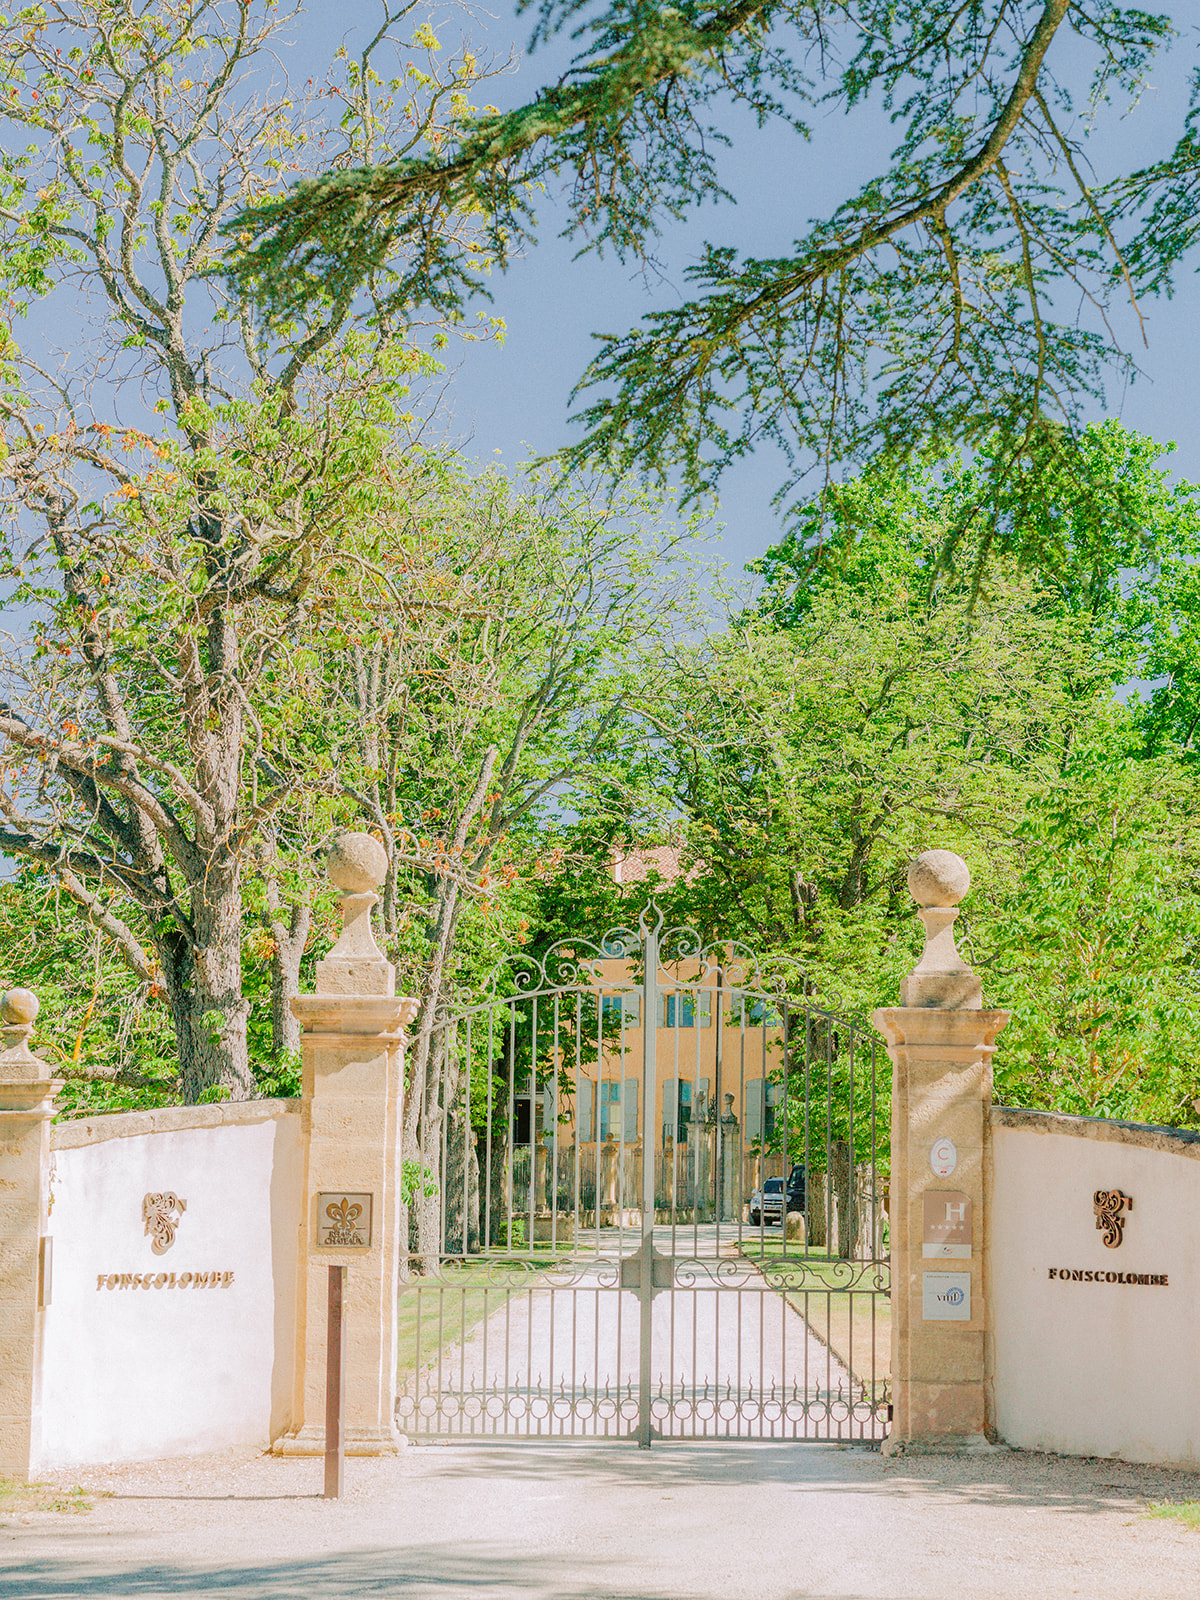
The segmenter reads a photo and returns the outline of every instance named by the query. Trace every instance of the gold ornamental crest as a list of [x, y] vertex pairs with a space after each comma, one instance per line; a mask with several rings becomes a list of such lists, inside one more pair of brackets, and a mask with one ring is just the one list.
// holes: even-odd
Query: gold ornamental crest
[[151, 1238], [151, 1250], [158, 1255], [164, 1254], [173, 1244], [179, 1222], [187, 1207], [187, 1202], [170, 1191], [148, 1193], [144, 1196], [142, 1207], [145, 1234]]

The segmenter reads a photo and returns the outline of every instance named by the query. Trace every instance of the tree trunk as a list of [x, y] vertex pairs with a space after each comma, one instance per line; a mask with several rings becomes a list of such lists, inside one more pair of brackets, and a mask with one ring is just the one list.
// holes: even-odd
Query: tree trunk
[[855, 1256], [857, 1225], [855, 1186], [851, 1180], [851, 1148], [846, 1140], [832, 1140], [830, 1147], [830, 1173], [837, 1204], [837, 1257], [848, 1261]]
[[443, 1180], [445, 1211], [443, 1250], [447, 1253], [464, 1255], [477, 1252], [480, 1247], [480, 1177], [475, 1141], [470, 1124], [470, 1108], [463, 1062], [452, 1051], [448, 1056], [444, 1073], [446, 1137], [445, 1143], [446, 1169]]
[[194, 944], [173, 930], [159, 941], [160, 961], [179, 1052], [183, 1095], [189, 1103], [197, 1103], [207, 1090], [224, 1091], [227, 1098], [241, 1100], [255, 1096], [255, 1082], [249, 1065], [246, 1030], [250, 1006], [241, 989], [241, 898], [239, 885], [216, 886], [211, 883], [196, 893], [193, 908]]
[[810, 1168], [806, 1176], [805, 1248], [821, 1250], [826, 1247], [828, 1231], [828, 1209], [830, 1205], [827, 1173], [820, 1168]]
[[277, 1060], [286, 1055], [297, 1055], [301, 1047], [301, 1028], [299, 1020], [290, 1010], [289, 1000], [300, 993], [299, 972], [311, 924], [311, 907], [303, 902], [286, 908], [280, 901], [274, 885], [269, 882], [267, 924], [272, 936], [274, 948], [271, 960], [271, 996], [272, 1048]]

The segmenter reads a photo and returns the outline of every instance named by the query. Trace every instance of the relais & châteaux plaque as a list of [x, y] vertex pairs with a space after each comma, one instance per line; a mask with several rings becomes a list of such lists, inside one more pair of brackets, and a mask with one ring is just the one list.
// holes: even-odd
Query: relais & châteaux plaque
[[365, 1248], [371, 1245], [372, 1208], [372, 1195], [368, 1193], [353, 1193], [334, 1192], [318, 1194], [317, 1247], [342, 1248]]

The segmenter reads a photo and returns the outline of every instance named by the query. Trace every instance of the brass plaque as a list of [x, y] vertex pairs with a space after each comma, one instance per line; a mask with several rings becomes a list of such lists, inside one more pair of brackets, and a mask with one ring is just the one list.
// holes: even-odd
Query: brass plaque
[[317, 1243], [318, 1247], [343, 1248], [365, 1248], [371, 1245], [372, 1209], [372, 1194], [333, 1192], [318, 1194]]
[[923, 1194], [923, 1258], [970, 1260], [972, 1252], [972, 1201], [963, 1192], [928, 1190]]

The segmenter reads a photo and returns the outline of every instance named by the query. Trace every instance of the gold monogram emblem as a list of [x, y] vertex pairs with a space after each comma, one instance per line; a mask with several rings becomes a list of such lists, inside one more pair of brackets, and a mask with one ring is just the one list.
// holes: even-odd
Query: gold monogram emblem
[[160, 1256], [174, 1244], [176, 1230], [187, 1203], [171, 1191], [158, 1193], [149, 1193], [144, 1196], [142, 1207], [145, 1234], [151, 1238], [152, 1251]]
[[1126, 1214], [1132, 1210], [1133, 1200], [1117, 1188], [1111, 1191], [1099, 1190], [1094, 1193], [1093, 1206], [1096, 1217], [1096, 1228], [1103, 1231], [1103, 1242], [1106, 1247], [1115, 1249], [1122, 1244]]

